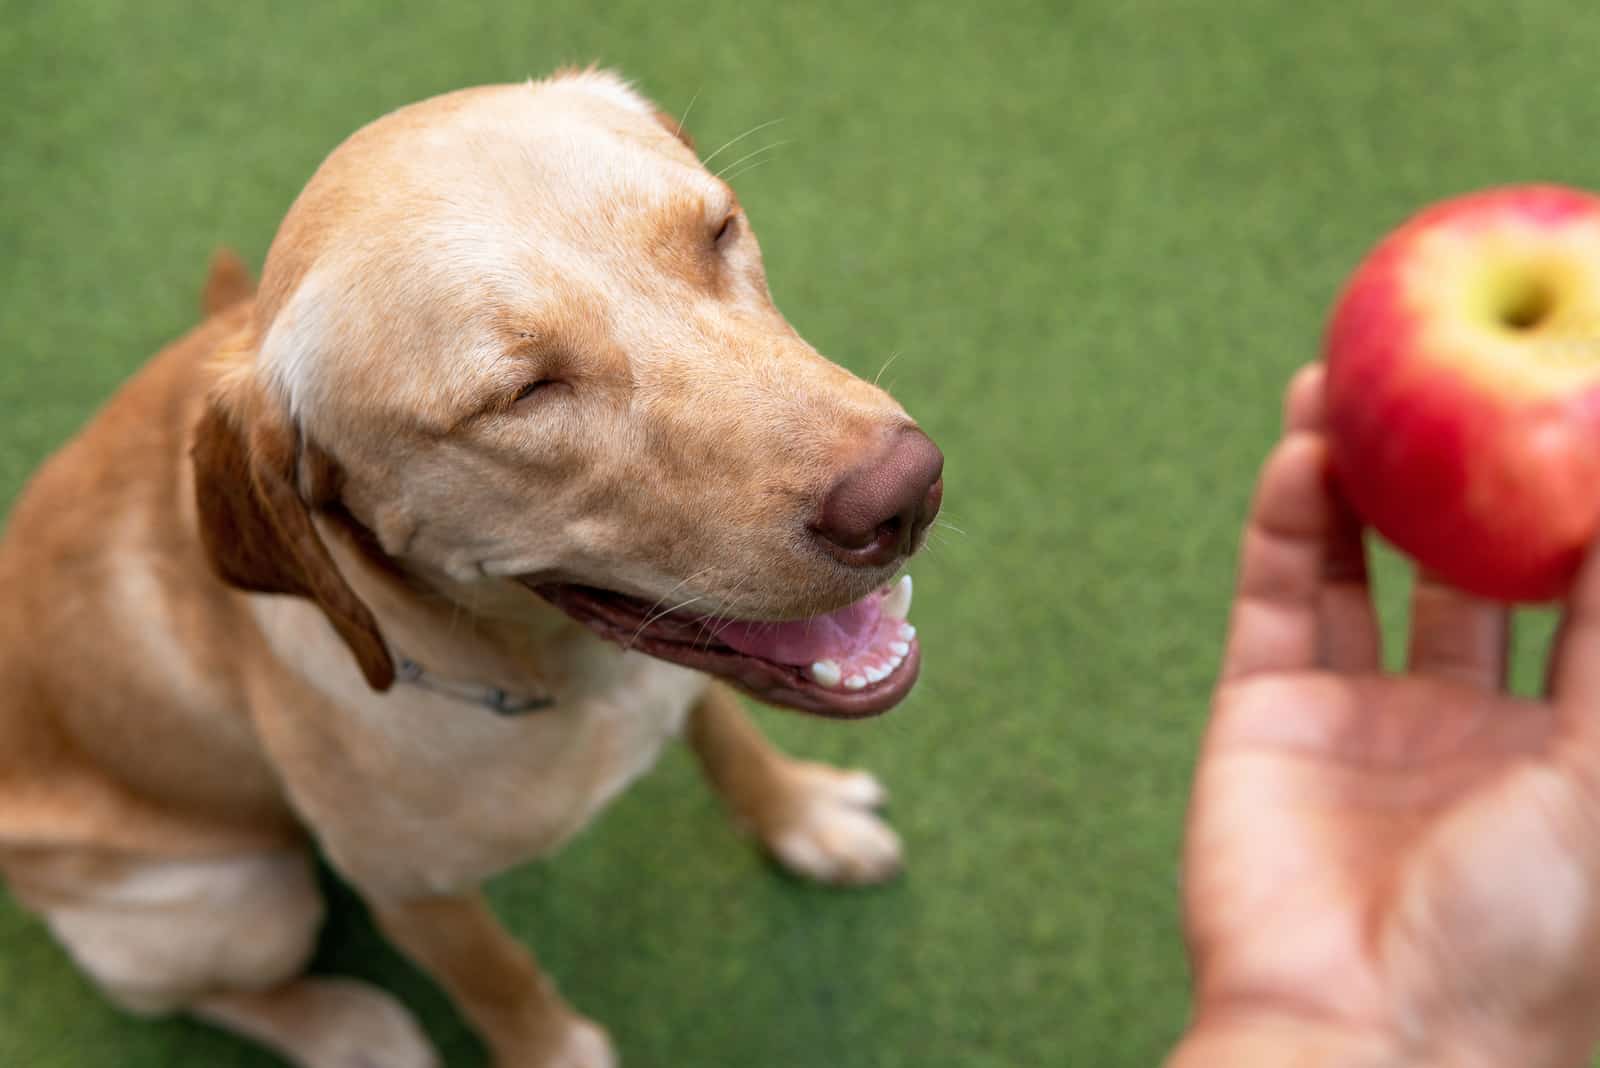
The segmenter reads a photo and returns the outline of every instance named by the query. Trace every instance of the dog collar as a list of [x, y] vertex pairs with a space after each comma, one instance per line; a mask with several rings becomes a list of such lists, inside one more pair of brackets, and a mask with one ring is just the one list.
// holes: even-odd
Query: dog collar
[[523, 697], [512, 695], [499, 688], [454, 682], [437, 678], [429, 673], [416, 661], [400, 655], [397, 659], [396, 680], [466, 703], [478, 705], [501, 717], [514, 717], [550, 708], [557, 702], [553, 696]]

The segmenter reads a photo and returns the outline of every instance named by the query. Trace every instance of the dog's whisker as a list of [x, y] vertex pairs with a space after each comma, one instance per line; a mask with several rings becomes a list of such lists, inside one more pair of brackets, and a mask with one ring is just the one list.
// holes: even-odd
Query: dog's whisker
[[716, 641], [722, 632], [738, 621], [734, 613], [741, 600], [736, 598], [715, 614], [701, 621], [700, 631], [696, 639], [697, 644], [704, 638], [706, 648]]
[[730, 176], [727, 180], [731, 183], [732, 181], [743, 177], [753, 170], [770, 161], [772, 157], [766, 157], [742, 168]]
[[681, 116], [677, 121], [678, 128], [680, 132], [686, 131], [686, 124], [690, 114], [697, 101], [703, 87], [696, 88], [696, 90]]
[[[725, 166], [716, 173], [715, 177], [721, 178], [730, 171], [747, 162], [793, 142], [789, 140], [781, 140], [769, 144], [753, 151]], [[753, 169], [756, 164], [752, 164], [739, 173]]]
[[968, 532], [960, 527], [952, 523], [945, 520], [936, 518], [934, 522], [935, 526], [955, 533], [962, 536], [967, 536]]
[[701, 160], [702, 165], [707, 165], [725, 150], [752, 135], [783, 121], [781, 116], [755, 126], [727, 142]]
[[904, 350], [896, 350], [882, 366], [873, 379], [873, 385], [878, 385], [881, 380], [883, 375], [895, 362], [899, 357], [903, 354]]
[[623, 647], [629, 650], [645, 630], [653, 623], [702, 599], [703, 595], [695, 595], [677, 604], [665, 609], [660, 609], [663, 603], [685, 585], [712, 569], [708, 567], [696, 571], [679, 582], [670, 590], [656, 601], [646, 613], [644, 618]]
[[652, 622], [660, 616], [650, 616], [664, 603], [686, 585], [694, 581], [712, 570], [711, 565], [698, 570], [683, 578], [652, 604], [646, 615], [652, 618], [646, 622]]
[[647, 612], [634, 636], [655, 622], [703, 599], [702, 595], [696, 594], [667, 607], [661, 607], [665, 599], [660, 600]]
[[[706, 647], [709, 648], [711, 642], [715, 641], [726, 628], [738, 621], [735, 612], [744, 599], [739, 592], [750, 577], [748, 573], [740, 579], [721, 608], [701, 622], [700, 632], [696, 639], [697, 645], [701, 637], [706, 638]], [[717, 629], [718, 622], [725, 620], [721, 628]]]
[[716, 174], [730, 183], [767, 162], [772, 158], [775, 150], [790, 143], [789, 141], [779, 141], [753, 151], [727, 165]]
[[622, 647], [626, 650], [631, 650], [637, 640], [652, 623], [664, 617], [689, 606], [704, 598], [700, 595], [695, 595], [643, 620]]
[[703, 647], [709, 649], [711, 645], [716, 639], [716, 633], [715, 629], [721, 617], [720, 614], [700, 620], [699, 630], [693, 643], [693, 647], [701, 647], [703, 641]]
[[722, 634], [731, 627], [740, 621], [737, 618], [730, 615], [722, 624], [714, 629], [711, 636], [713, 640], [719, 640]]

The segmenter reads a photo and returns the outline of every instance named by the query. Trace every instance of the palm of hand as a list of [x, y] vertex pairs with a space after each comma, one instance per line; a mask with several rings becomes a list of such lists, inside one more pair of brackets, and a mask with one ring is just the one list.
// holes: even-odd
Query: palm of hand
[[1240, 679], [1219, 689], [1189, 829], [1186, 896], [1201, 997], [1207, 1001], [1262, 1000], [1293, 1012], [1387, 1034], [1398, 1044], [1423, 1043], [1436, 1034], [1461, 1035], [1489, 1020], [1532, 1034], [1569, 1009], [1572, 998], [1600, 992], [1600, 960], [1593, 852], [1574, 839], [1600, 830], [1584, 827], [1585, 798], [1553, 747], [1557, 721], [1550, 706], [1427, 677], [1350, 676], [1321, 671]]

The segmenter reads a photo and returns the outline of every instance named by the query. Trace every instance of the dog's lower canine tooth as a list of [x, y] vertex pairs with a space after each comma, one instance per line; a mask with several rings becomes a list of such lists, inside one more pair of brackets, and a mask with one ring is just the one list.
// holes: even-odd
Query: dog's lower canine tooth
[[902, 621], [907, 619], [912, 600], [913, 588], [911, 575], [904, 575], [889, 592], [881, 607], [882, 613], [889, 618]]
[[917, 632], [914, 626], [909, 624], [902, 624], [899, 629], [898, 634], [901, 640], [908, 643], [915, 638]]
[[835, 661], [829, 660], [812, 663], [809, 672], [813, 680], [822, 686], [829, 688], [837, 687], [840, 683], [842, 678], [841, 668]]

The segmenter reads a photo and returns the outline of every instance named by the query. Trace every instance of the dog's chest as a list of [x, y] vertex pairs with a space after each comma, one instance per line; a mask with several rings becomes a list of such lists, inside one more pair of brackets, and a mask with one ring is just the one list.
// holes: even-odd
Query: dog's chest
[[395, 806], [402, 823], [417, 821], [455, 842], [446, 859], [435, 844], [428, 851], [453, 880], [463, 875], [472, 880], [558, 848], [655, 762], [664, 744], [681, 731], [686, 715], [707, 684], [702, 675], [632, 653], [621, 657], [607, 685], [563, 700], [551, 708], [511, 717], [498, 716], [484, 708], [433, 695], [402, 692], [394, 693], [397, 716], [412, 722], [391, 724], [391, 743], [412, 774], [429, 784], [414, 795], [419, 800], [447, 791], [452, 797], [443, 812], [431, 804]]
[[[265, 732], [296, 803], [334, 861], [358, 883], [399, 894], [449, 892], [554, 850], [588, 823], [604, 805], [653, 764], [665, 742], [679, 733], [688, 712], [710, 683], [702, 674], [636, 654], [595, 648], [596, 663], [585, 665], [582, 687], [563, 693], [553, 707], [508, 717], [471, 702], [401, 683], [382, 696], [339, 685], [333, 722], [317, 723], [303, 716], [269, 717], [278, 722]], [[309, 677], [334, 670], [334, 664], [299, 664]]]

